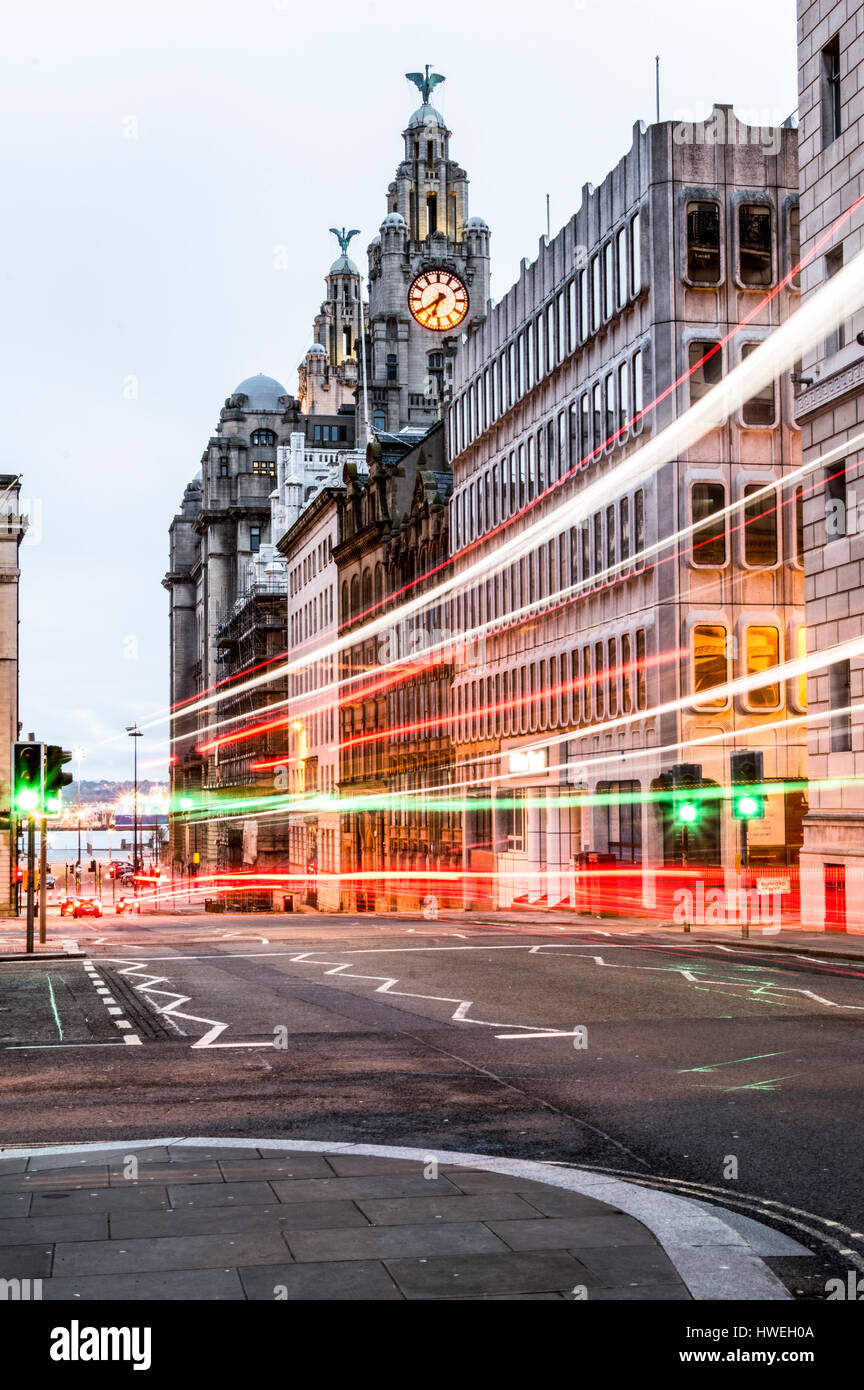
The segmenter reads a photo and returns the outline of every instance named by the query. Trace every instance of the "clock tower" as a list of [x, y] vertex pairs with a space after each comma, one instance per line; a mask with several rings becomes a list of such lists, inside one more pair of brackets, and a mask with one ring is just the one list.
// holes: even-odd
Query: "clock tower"
[[407, 425], [430, 426], [441, 416], [448, 396], [452, 363], [461, 335], [486, 314], [489, 294], [489, 228], [482, 218], [468, 216], [468, 179], [465, 171], [450, 157], [451, 134], [441, 113], [429, 101], [435, 86], [445, 80], [427, 66], [424, 73], [405, 74], [418, 87], [422, 100], [403, 133], [404, 157], [388, 190], [387, 213], [369, 249], [369, 319], [371, 410], [373, 429], [396, 431]]

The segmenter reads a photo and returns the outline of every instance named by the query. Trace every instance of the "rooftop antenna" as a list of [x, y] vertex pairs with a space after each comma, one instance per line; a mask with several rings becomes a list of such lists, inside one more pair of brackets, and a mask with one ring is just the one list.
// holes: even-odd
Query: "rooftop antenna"
[[546, 210], [547, 232], [547, 240], [549, 240], [551, 236], [550, 207], [550, 194], [546, 193]]
[[660, 55], [655, 55], [655, 85], [656, 107], [656, 122], [660, 124]]

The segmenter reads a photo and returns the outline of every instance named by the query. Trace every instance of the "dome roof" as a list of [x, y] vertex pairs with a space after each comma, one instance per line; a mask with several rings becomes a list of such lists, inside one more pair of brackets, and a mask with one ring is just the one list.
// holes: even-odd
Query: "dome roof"
[[419, 127], [435, 125], [443, 129], [447, 129], [444, 119], [440, 112], [428, 103], [424, 103], [412, 115], [408, 124], [408, 129]]
[[344, 253], [330, 267], [329, 275], [338, 274], [342, 274], [359, 275], [359, 271], [355, 263]]
[[394, 211], [387, 214], [382, 222], [381, 227], [397, 227], [401, 228], [407, 226], [405, 218], [398, 211]]
[[248, 398], [246, 409], [250, 411], [279, 409], [279, 398], [288, 394], [284, 386], [274, 379], [260, 373], [257, 375], [244, 380], [234, 390], [233, 395], [243, 394]]
[[315, 355], [326, 355], [326, 348], [322, 344], [315, 342], [310, 347], [307, 352], [306, 356]]
[[475, 215], [474, 217], [469, 218], [465, 225], [465, 230], [489, 230], [488, 225], [484, 219]]

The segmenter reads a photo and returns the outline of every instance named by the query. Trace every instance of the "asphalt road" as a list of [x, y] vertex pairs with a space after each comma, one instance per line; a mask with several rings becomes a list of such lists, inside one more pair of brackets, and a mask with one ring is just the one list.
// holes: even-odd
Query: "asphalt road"
[[815, 1252], [813, 1263], [777, 1260], [774, 1265], [794, 1290], [817, 1295], [828, 1270], [864, 1269], [864, 1210], [860, 1158], [862, 1071], [858, 1042], [864, 1021], [864, 968], [625, 932], [485, 927], [472, 920], [430, 924], [411, 920], [305, 916], [296, 922], [246, 915], [236, 918], [148, 918], [73, 924], [89, 958], [0, 966], [0, 1144], [10, 1145], [165, 1136], [251, 1136], [403, 1143], [543, 1159], [611, 1170], [656, 1186], [720, 1202], [774, 1224]]

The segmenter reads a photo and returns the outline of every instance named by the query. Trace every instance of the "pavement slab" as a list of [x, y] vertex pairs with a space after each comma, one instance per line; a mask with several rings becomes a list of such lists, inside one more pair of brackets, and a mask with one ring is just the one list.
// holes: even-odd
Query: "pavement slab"
[[[41, 1278], [45, 1300], [130, 1300], [374, 1301], [531, 1299], [686, 1300], [694, 1297], [681, 1268], [703, 1280], [705, 1261], [717, 1260], [718, 1241], [730, 1263], [726, 1280], [732, 1288], [735, 1261], [743, 1254], [765, 1297], [777, 1297], [772, 1276], [740, 1234], [694, 1204], [689, 1224], [701, 1240], [711, 1235], [712, 1249], [683, 1245], [679, 1255], [663, 1248], [655, 1232], [664, 1221], [645, 1224], [629, 1211], [624, 1186], [596, 1174], [532, 1163], [518, 1165], [523, 1171], [502, 1171], [502, 1160], [483, 1159], [490, 1166], [460, 1166], [418, 1149], [360, 1153], [311, 1142], [304, 1150], [285, 1150], [258, 1139], [228, 1147], [204, 1139], [201, 1144], [115, 1145], [76, 1152], [12, 1155], [0, 1181], [0, 1277]], [[675, 1239], [686, 1237], [689, 1222], [666, 1217]]]

